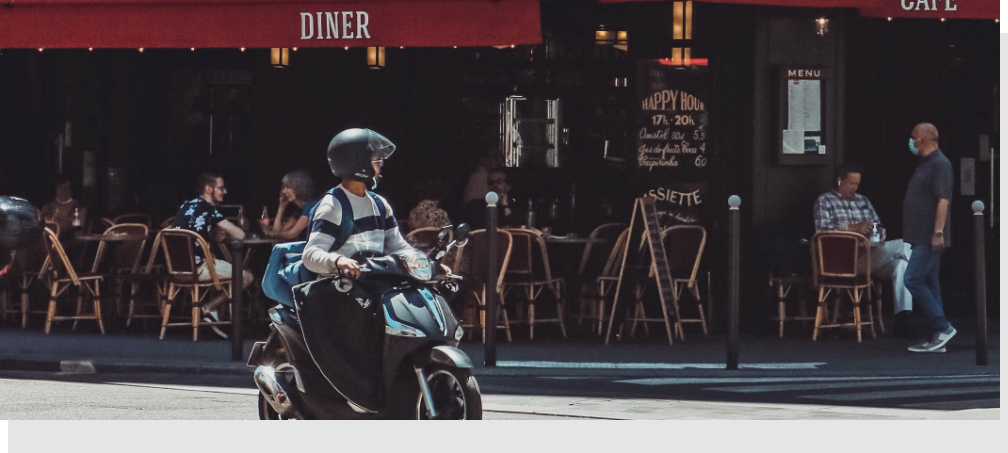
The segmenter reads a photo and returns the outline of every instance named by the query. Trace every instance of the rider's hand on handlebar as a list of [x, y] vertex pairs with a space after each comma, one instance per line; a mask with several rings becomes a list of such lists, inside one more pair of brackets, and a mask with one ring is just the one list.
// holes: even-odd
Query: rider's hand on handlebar
[[342, 256], [337, 259], [336, 265], [342, 275], [351, 277], [355, 279], [359, 277], [361, 272], [359, 264], [354, 260], [346, 256]]

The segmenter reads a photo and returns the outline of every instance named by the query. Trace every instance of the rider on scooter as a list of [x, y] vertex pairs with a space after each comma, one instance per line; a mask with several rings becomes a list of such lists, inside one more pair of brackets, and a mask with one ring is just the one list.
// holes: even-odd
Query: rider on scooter
[[[395, 151], [395, 145], [385, 137], [369, 129], [355, 128], [342, 131], [334, 137], [328, 146], [327, 155], [331, 170], [335, 176], [342, 178], [342, 182], [321, 200], [310, 223], [310, 233], [302, 258], [305, 266], [311, 271], [321, 275], [329, 275], [339, 272], [356, 279], [360, 274], [359, 264], [350, 256], [357, 252], [373, 252], [377, 254], [387, 254], [411, 247], [401, 234], [391, 207], [385, 198], [372, 192], [378, 185], [384, 161]], [[345, 227], [343, 220], [345, 215], [353, 215], [352, 229]]]

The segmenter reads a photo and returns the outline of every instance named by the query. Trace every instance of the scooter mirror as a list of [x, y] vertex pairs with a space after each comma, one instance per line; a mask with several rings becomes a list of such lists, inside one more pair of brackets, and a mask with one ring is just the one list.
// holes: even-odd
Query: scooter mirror
[[467, 237], [471, 230], [471, 227], [466, 223], [462, 223], [455, 229], [455, 241], [460, 244], [465, 244]]

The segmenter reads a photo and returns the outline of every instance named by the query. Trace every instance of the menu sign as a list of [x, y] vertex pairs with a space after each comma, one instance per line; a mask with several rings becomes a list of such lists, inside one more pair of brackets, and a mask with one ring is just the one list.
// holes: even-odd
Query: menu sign
[[636, 149], [637, 184], [641, 186], [635, 196], [654, 196], [659, 220], [663, 227], [676, 224], [696, 224], [701, 222], [701, 212], [707, 201], [709, 170], [713, 154], [708, 144], [708, 100], [706, 68], [698, 66], [668, 66], [657, 60], [643, 60], [638, 63], [638, 94], [639, 108], [635, 127]]

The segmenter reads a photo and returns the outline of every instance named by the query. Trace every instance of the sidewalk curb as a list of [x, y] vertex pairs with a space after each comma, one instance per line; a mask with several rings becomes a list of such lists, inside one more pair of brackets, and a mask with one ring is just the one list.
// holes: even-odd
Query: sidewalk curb
[[0, 358], [0, 371], [21, 371], [56, 372], [82, 374], [109, 373], [155, 373], [178, 374], [228, 374], [243, 375], [251, 373], [251, 369], [245, 364], [211, 364], [189, 365], [163, 364], [136, 362], [112, 362], [93, 360], [23, 359], [15, 358]]
[[[753, 368], [737, 370], [709, 368], [643, 369], [635, 367], [633, 363], [607, 363], [605, 367], [531, 367], [509, 366], [487, 367], [479, 364], [471, 371], [475, 377], [518, 377], [527, 378], [544, 377], [593, 378], [639, 378], [660, 377], [699, 378], [748, 378], [786, 376], [847, 377], [873, 377], [904, 376], [909, 373], [905, 370], [880, 370], [874, 369], [857, 371], [847, 370], [812, 369], [793, 370], [783, 369], [778, 370]], [[158, 363], [147, 361], [123, 361], [112, 359], [76, 359], [15, 357], [0, 357], [0, 371], [19, 371], [56, 372], [82, 374], [109, 373], [217, 374], [238, 375], [251, 375], [253, 368], [242, 362], [227, 362], [192, 364], [174, 363]], [[1000, 375], [999, 367], [950, 367], [932, 370], [915, 370], [912, 374], [941, 376], [956, 375]]]

